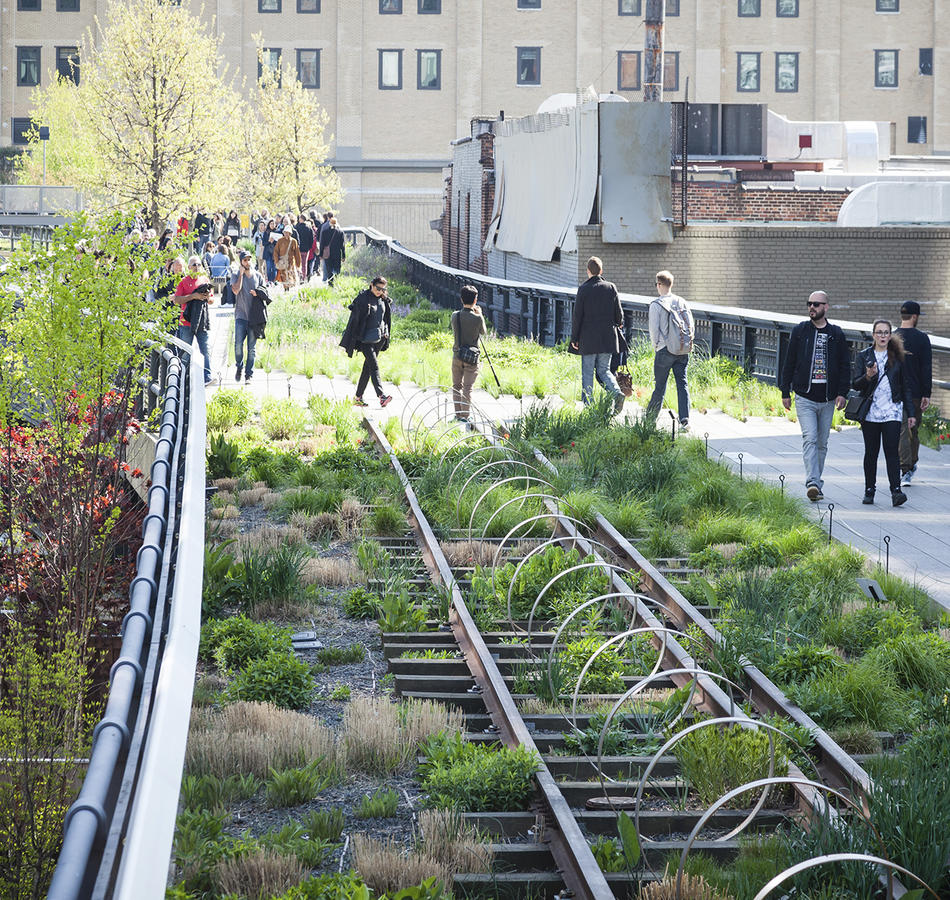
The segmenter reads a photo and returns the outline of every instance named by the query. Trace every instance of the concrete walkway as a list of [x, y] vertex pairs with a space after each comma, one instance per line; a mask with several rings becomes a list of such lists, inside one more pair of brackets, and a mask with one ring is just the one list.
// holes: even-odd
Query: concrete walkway
[[[879, 464], [877, 502], [872, 506], [863, 506], [863, 444], [859, 428], [853, 425], [831, 433], [825, 469], [824, 501], [812, 504], [804, 498], [804, 472], [799, 425], [784, 419], [750, 419], [743, 423], [718, 411], [691, 414], [691, 435], [708, 441], [708, 455], [721, 459], [744, 478], [759, 478], [779, 485], [784, 474], [784, 491], [802, 498], [806, 513], [827, 529], [830, 523], [833, 537], [864, 552], [870, 559], [889, 565], [889, 570], [920, 586], [950, 611], [950, 452], [921, 448], [920, 461], [913, 485], [905, 489], [909, 499], [903, 507], [892, 508], [882, 454]], [[356, 390], [348, 378], [317, 376], [313, 378], [257, 369], [251, 383], [243, 387], [257, 396], [292, 396], [303, 402], [314, 393], [340, 400], [352, 399]], [[212, 306], [211, 357], [214, 382], [209, 389], [236, 387], [233, 364], [229, 360], [233, 307]], [[497, 399], [482, 390], [474, 392], [473, 401], [485, 415], [497, 421], [511, 421], [536, 401], [504, 395]], [[394, 385], [385, 380], [385, 356], [381, 365], [385, 388], [394, 396], [387, 409], [380, 409], [367, 391], [370, 407], [361, 411], [379, 423], [401, 414], [420, 388], [413, 384]], [[670, 418], [664, 409], [659, 419], [660, 427], [669, 427]], [[636, 416], [640, 408], [628, 403], [624, 415]]]

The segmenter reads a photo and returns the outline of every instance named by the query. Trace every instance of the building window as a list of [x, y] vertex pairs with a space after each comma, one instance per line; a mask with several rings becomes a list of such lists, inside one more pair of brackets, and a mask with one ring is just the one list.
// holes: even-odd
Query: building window
[[799, 88], [799, 52], [776, 52], [775, 57], [775, 92], [797, 92]]
[[875, 87], [892, 88], [898, 87], [898, 49], [874, 51], [875, 78], [874, 83]]
[[379, 57], [378, 68], [378, 85], [380, 90], [401, 90], [403, 86], [402, 79], [402, 49], [382, 49], [377, 52]]
[[739, 52], [737, 56], [737, 90], [741, 92], [758, 92], [760, 88], [760, 52]]
[[738, 15], [741, 17], [757, 17], [761, 15], [761, 0], [738, 0]]
[[17, 86], [37, 86], [40, 82], [41, 47], [17, 47]]
[[33, 125], [32, 119], [28, 117], [12, 117], [12, 140], [13, 144], [24, 145], [29, 143], [27, 135]]
[[297, 0], [297, 6], [296, 4], [297, 13], [306, 14], [317, 14], [321, 12], [321, 5], [320, 0]]
[[57, 0], [56, 5], [57, 12], [80, 12], [80, 0]]
[[418, 14], [441, 14], [441, 0], [418, 0]]
[[70, 47], [56, 47], [56, 70], [58, 75], [62, 78], [69, 80], [78, 85], [80, 80], [79, 57], [77, 47], [74, 46]]
[[665, 14], [669, 17], [671, 16], [675, 17], [680, 15], [680, 0], [666, 0]]
[[618, 0], [618, 15], [623, 16], [641, 16], [641, 0]]
[[876, 12], [891, 12], [895, 13], [899, 12], [900, 0], [876, 0]]
[[927, 117], [923, 116], [912, 116], [908, 118], [908, 135], [907, 139], [908, 143], [927, 144]]
[[418, 50], [417, 55], [417, 90], [441, 90], [441, 50]]
[[674, 92], [679, 89], [679, 51], [665, 51], [663, 57], [663, 91]]
[[637, 91], [641, 90], [641, 51], [618, 51], [618, 90], [628, 90]]
[[776, 0], [776, 17], [799, 17], [799, 0]]
[[303, 87], [310, 89], [320, 89], [320, 49], [296, 49], [297, 77]]
[[379, 5], [379, 14], [402, 14], [402, 0], [380, 0]]
[[282, 8], [282, 0], [258, 0], [258, 12], [267, 14], [272, 13], [280, 13]]
[[517, 85], [540, 85], [540, 63], [541, 47], [517, 47]]
[[517, 8], [522, 9], [541, 9], [541, 0], [517, 0]]
[[280, 85], [281, 77], [281, 48], [263, 48], [258, 63], [258, 80], [262, 77], [265, 65], [268, 70], [276, 73], [278, 86]]
[[919, 75], [931, 76], [933, 73], [933, 48], [921, 48], [919, 51]]
[[41, 11], [41, 0], [17, 0], [17, 11]]

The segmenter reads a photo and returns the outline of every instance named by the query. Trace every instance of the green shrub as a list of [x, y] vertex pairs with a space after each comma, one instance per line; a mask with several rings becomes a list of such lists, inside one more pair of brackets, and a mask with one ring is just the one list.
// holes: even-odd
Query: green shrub
[[348, 616], [361, 619], [374, 618], [380, 614], [380, 599], [376, 594], [361, 586], [358, 586], [349, 590], [344, 596], [342, 603], [344, 613]]
[[292, 821], [275, 830], [268, 831], [260, 836], [257, 841], [260, 847], [271, 850], [282, 856], [296, 858], [310, 870], [322, 864], [330, 845], [328, 841], [310, 834], [303, 823]]
[[204, 566], [202, 592], [202, 619], [205, 620], [219, 616], [226, 604], [237, 599], [237, 591], [233, 579], [234, 556], [228, 551], [229, 544], [223, 544], [218, 546], [206, 545], [204, 555]]
[[333, 842], [337, 841], [341, 836], [345, 823], [345, 814], [341, 808], [336, 807], [328, 810], [310, 810], [300, 821], [310, 838]]
[[221, 389], [216, 392], [207, 403], [206, 414], [207, 430], [223, 432], [246, 422], [250, 416], [253, 404], [252, 396], [243, 390], [227, 389]]
[[265, 793], [268, 804], [273, 807], [286, 807], [299, 805], [314, 799], [319, 792], [335, 782], [335, 774], [328, 770], [322, 759], [317, 759], [305, 766], [277, 771], [271, 768], [269, 777], [265, 783]]
[[772, 672], [779, 683], [797, 683], [827, 674], [842, 665], [840, 657], [830, 648], [808, 644], [791, 648], [785, 651], [775, 665]]
[[308, 879], [300, 884], [291, 888], [287, 892], [272, 900], [367, 900], [370, 896], [369, 890], [361, 879], [352, 872], [323, 875]]
[[213, 775], [184, 776], [182, 780], [181, 797], [184, 809], [189, 810], [208, 810], [215, 813], [220, 813], [236, 802], [250, 799], [257, 791], [259, 787], [257, 779], [251, 774], [244, 775], [237, 774], [224, 778], [219, 778]]
[[281, 398], [265, 397], [262, 403], [260, 414], [262, 427], [267, 435], [271, 440], [284, 440], [297, 437], [302, 433], [307, 422], [307, 412], [292, 398]]
[[291, 629], [279, 627], [269, 623], [256, 622], [240, 614], [225, 619], [208, 621], [202, 628], [199, 652], [203, 659], [213, 659], [222, 670], [242, 669], [252, 660], [259, 659], [273, 652], [291, 652]]
[[917, 633], [906, 631], [876, 646], [868, 655], [869, 662], [881, 669], [889, 671], [894, 675], [899, 686], [905, 689], [918, 688], [931, 695], [944, 693], [950, 686], [950, 644], [938, 632]]
[[722, 552], [711, 546], [708, 546], [701, 550], [690, 554], [687, 563], [689, 567], [703, 570], [714, 573], [719, 572], [727, 567], [728, 562]]
[[608, 837], [600, 836], [591, 844], [591, 850], [598, 865], [603, 873], [610, 873], [623, 872], [628, 870], [626, 859], [618, 841]]
[[273, 549], [257, 550], [246, 547], [241, 562], [234, 567], [234, 580], [242, 606], [252, 615], [259, 606], [287, 602], [297, 598], [302, 591], [301, 572], [307, 552], [300, 546], [282, 544]]
[[[784, 776], [788, 770], [787, 743], [781, 736], [763, 729], [744, 728], [737, 724], [728, 728], [710, 727], [700, 728], [683, 737], [673, 749], [683, 777], [704, 805], [710, 805], [727, 792], [745, 783], [768, 776], [770, 756], [770, 733], [774, 751], [774, 776]], [[750, 791], [732, 800], [729, 805], [734, 808], [744, 808], [752, 802], [758, 792]]]
[[208, 476], [212, 481], [222, 478], [238, 477], [242, 471], [239, 448], [236, 444], [227, 440], [222, 433], [211, 434], [209, 441], [209, 449], [207, 455], [207, 464]]
[[[581, 692], [609, 694], [622, 693], [624, 689], [624, 665], [619, 653], [613, 645], [599, 654], [585, 674], [581, 688]], [[563, 678], [572, 692], [583, 668], [603, 641], [597, 636], [567, 643], [560, 655]]]
[[920, 623], [913, 614], [903, 613], [887, 606], [874, 604], [870, 604], [843, 616], [829, 618], [825, 627], [825, 639], [830, 643], [840, 647], [850, 656], [859, 656], [871, 648], [906, 633], [916, 633], [920, 631]]
[[318, 488], [303, 486], [298, 488], [284, 492], [281, 497], [280, 504], [281, 509], [288, 513], [301, 512], [312, 516], [327, 512], [333, 512], [340, 504], [344, 496], [341, 488]]
[[336, 702], [344, 702], [350, 699], [352, 691], [349, 685], [338, 685], [329, 692], [328, 700]]
[[385, 633], [404, 632], [421, 632], [426, 630], [427, 612], [425, 606], [413, 600], [408, 590], [404, 588], [401, 590], [388, 592], [383, 599], [380, 608], [379, 628]]
[[314, 687], [309, 665], [290, 653], [271, 651], [267, 656], [250, 661], [227, 688], [226, 695], [231, 700], [253, 700], [272, 703], [286, 709], [304, 709], [309, 705]]
[[539, 764], [537, 757], [525, 747], [509, 748], [496, 744], [488, 745], [467, 743], [459, 733], [451, 736], [440, 734], [428, 740], [421, 749], [426, 760], [419, 766], [419, 777], [432, 805], [443, 807], [455, 807], [463, 811], [504, 811], [525, 809], [533, 792], [533, 775]]
[[372, 795], [365, 795], [356, 807], [355, 812], [356, 817], [361, 819], [376, 818], [388, 818], [395, 815], [398, 805], [399, 797], [396, 791], [392, 789], [381, 788]]
[[731, 565], [737, 569], [751, 569], [759, 567], [774, 568], [782, 564], [783, 558], [776, 544], [771, 541], [755, 541], [742, 547], [736, 552], [731, 561]]
[[407, 529], [406, 513], [397, 503], [390, 501], [380, 501], [372, 508], [366, 522], [365, 530], [370, 534], [378, 536], [396, 536], [404, 534]]

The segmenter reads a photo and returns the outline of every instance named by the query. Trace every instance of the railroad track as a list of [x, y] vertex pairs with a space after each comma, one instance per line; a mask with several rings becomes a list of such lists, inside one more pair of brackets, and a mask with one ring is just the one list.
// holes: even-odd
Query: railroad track
[[[701, 668], [690, 653], [689, 625], [713, 643], [719, 638], [712, 623], [601, 516], [588, 528], [574, 518], [550, 486], [555, 467], [539, 454], [527, 460], [504, 445], [502, 430], [482, 416], [473, 432], [458, 433], [443, 398], [422, 392], [407, 408], [402, 425], [410, 443], [423, 448], [437, 434], [448, 447], [441, 459], [459, 458], [450, 478], [451, 487], [478, 497], [476, 508], [496, 489], [521, 483], [531, 514], [501, 539], [473, 533], [474, 509], [467, 525], [436, 534], [422, 510], [410, 480], [382, 432], [369, 421], [365, 424], [380, 452], [388, 456], [404, 485], [415, 542], [388, 543], [390, 554], [414, 566], [417, 584], [428, 578], [450, 594], [449, 627], [439, 631], [384, 633], [383, 645], [398, 695], [439, 700], [464, 711], [467, 739], [525, 746], [539, 755], [536, 802], [523, 812], [474, 812], [466, 817], [492, 839], [496, 865], [492, 874], [457, 873], [457, 888], [499, 896], [636, 897], [643, 885], [662, 877], [666, 860], [677, 854], [675, 896], [687, 897], [682, 867], [690, 851], [726, 860], [737, 855], [741, 832], [770, 832], [790, 821], [842, 814], [863, 815], [860, 799], [871, 784], [866, 772], [752, 666], [744, 666], [750, 690], [745, 694], [720, 673]], [[572, 688], [549, 709], [535, 710], [524, 688], [526, 671], [552, 686], [551, 665], [568, 632], [565, 622], [544, 621], [542, 597], [565, 574], [557, 573], [544, 587], [527, 617], [512, 615], [510, 588], [507, 615], [480, 631], [468, 603], [472, 566], [449, 564], [442, 544], [469, 541], [491, 556], [493, 574], [503, 564], [515, 565], [513, 581], [526, 562], [553, 547], [576, 549], [585, 560], [572, 569], [600, 571], [607, 588], [583, 605], [610, 610], [610, 628], [601, 618], [588, 659]], [[683, 803], [687, 785], [675, 756], [676, 743], [705, 729], [736, 727], [768, 736], [769, 771], [710, 803]], [[581, 690], [587, 672], [599, 656], [625, 649], [644, 635], [653, 647], [656, 661], [648, 672], [626, 677], [610, 694]], [[780, 725], [762, 722], [755, 714], [776, 714], [813, 731], [818, 760], [804, 771], [789, 761], [786, 774], [776, 775], [780, 747], [795, 747]], [[643, 696], [665, 697], [688, 692], [679, 714], [679, 730], [657, 748], [657, 736], [644, 729]], [[591, 848], [607, 837], [617, 839], [623, 817], [634, 823], [640, 856], [635, 866], [627, 860], [620, 871], [603, 872]], [[906, 891], [892, 874], [915, 877], [883, 857], [854, 856], [881, 864], [883, 891], [898, 898]], [[618, 724], [634, 743], [654, 740], [649, 752], [609, 754], [605, 749]], [[403, 654], [420, 648], [433, 651], [434, 659], [404, 658]], [[789, 872], [778, 876], [757, 895], [767, 896]], [[754, 803], [736, 804], [745, 789], [754, 792]], [[550, 533], [525, 539], [544, 522]], [[826, 856], [801, 865], [822, 865], [836, 860]], [[591, 712], [599, 704], [610, 710], [606, 717]], [[619, 839], [614, 848], [630, 849]]]

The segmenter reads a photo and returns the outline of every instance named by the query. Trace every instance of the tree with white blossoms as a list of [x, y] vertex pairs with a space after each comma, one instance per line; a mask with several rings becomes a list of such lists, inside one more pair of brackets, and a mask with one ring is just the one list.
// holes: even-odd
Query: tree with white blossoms
[[259, 46], [260, 76], [252, 93], [251, 116], [247, 117], [244, 128], [246, 177], [242, 185], [245, 202], [259, 204], [270, 209], [294, 209], [300, 214], [314, 208], [335, 208], [343, 197], [342, 185], [336, 172], [325, 164], [332, 136], [325, 136], [330, 117], [310, 91], [305, 88], [297, 77], [279, 65], [273, 66], [260, 45], [260, 35], [254, 35]]
[[[229, 83], [213, 21], [166, 0], [110, 0], [103, 21], [96, 17], [94, 29], [85, 32], [80, 49], [81, 84], [55, 77], [49, 86], [34, 93], [33, 123], [51, 126], [47, 158], [48, 182], [75, 185], [83, 191], [87, 207], [95, 212], [143, 207], [152, 226], [158, 228], [184, 206], [218, 204], [238, 178], [237, 165], [240, 135], [234, 124], [242, 118], [243, 101]], [[21, 180], [34, 179], [43, 154], [34, 151], [25, 158]], [[30, 136], [31, 147], [38, 148], [36, 128]]]

